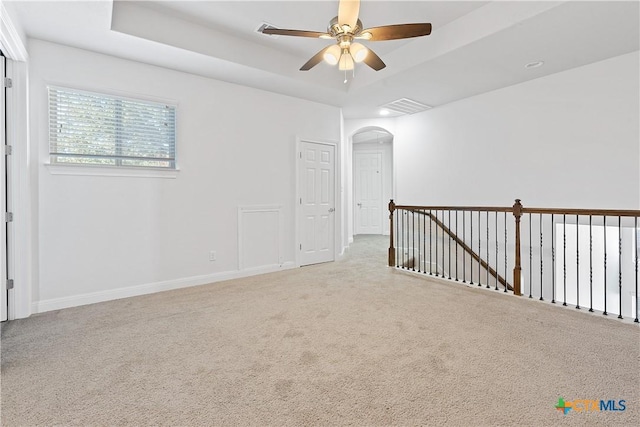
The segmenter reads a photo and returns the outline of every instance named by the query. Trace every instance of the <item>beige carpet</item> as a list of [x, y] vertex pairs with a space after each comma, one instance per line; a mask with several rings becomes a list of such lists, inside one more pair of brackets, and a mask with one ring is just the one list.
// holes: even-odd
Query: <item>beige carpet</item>
[[[639, 326], [464, 285], [426, 279], [386, 267], [386, 238], [358, 238], [346, 257], [339, 262], [187, 289], [52, 312], [2, 325], [2, 425], [30, 425], [174, 425], [187, 426], [230, 425], [454, 425], [467, 426], [504, 425], [640, 425], [640, 330]], [[562, 413], [553, 407], [559, 399], [625, 399], [625, 412]]]

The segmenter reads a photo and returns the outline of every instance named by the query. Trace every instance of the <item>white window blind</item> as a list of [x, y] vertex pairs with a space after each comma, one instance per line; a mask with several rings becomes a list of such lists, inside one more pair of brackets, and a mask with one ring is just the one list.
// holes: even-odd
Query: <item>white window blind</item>
[[49, 87], [49, 138], [51, 163], [64, 164], [103, 165], [129, 167], [175, 168], [175, 132], [176, 110], [175, 106], [59, 87]]

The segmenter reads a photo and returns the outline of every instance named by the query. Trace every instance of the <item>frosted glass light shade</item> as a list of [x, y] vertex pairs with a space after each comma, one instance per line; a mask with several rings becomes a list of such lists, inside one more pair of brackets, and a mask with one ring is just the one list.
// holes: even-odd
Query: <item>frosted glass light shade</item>
[[354, 68], [354, 62], [352, 57], [348, 52], [344, 52], [340, 58], [339, 65], [339, 69], [340, 71], [344, 71], [353, 70]]
[[353, 59], [356, 63], [359, 63], [363, 61], [366, 57], [368, 53], [368, 49], [363, 45], [359, 43], [353, 43], [350, 48], [350, 52]]
[[335, 65], [338, 64], [339, 58], [340, 60], [341, 51], [340, 47], [337, 44], [332, 46], [324, 53], [323, 58], [327, 63], [331, 65]]

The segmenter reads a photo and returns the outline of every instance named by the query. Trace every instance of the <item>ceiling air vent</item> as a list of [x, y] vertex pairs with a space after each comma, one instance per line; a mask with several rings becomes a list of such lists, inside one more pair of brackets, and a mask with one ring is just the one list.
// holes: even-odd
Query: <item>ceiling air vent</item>
[[432, 108], [431, 106], [406, 98], [402, 98], [383, 105], [379, 108], [385, 109], [403, 114], [412, 114], [424, 111]]
[[266, 34], [262, 33], [262, 29], [263, 30], [266, 28], [277, 28], [277, 27], [271, 24], [264, 22], [263, 22], [256, 28], [256, 32], [263, 35], [274, 38], [279, 38], [280, 36], [281, 35], [270, 34]]

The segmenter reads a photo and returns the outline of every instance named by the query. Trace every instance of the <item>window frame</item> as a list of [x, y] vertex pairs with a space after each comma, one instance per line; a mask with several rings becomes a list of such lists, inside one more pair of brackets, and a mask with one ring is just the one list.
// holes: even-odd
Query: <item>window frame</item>
[[[49, 170], [51, 174], [58, 175], [120, 176], [169, 178], [175, 178], [180, 170], [178, 166], [178, 133], [179, 105], [177, 101], [156, 97], [136, 93], [132, 93], [100, 88], [86, 88], [64, 84], [48, 82], [45, 84], [47, 112], [46, 120], [47, 124], [47, 160], [44, 164]], [[83, 93], [95, 96], [100, 96], [117, 101], [126, 101], [162, 105], [173, 108], [174, 118], [174, 129], [172, 166], [165, 167], [159, 166], [127, 165], [123, 164], [123, 158], [114, 157], [114, 164], [101, 164], [62, 162], [52, 160], [56, 154], [51, 153], [51, 118], [52, 111], [51, 107], [50, 94], [51, 89]], [[116, 144], [116, 151], [120, 148], [120, 144]]]

